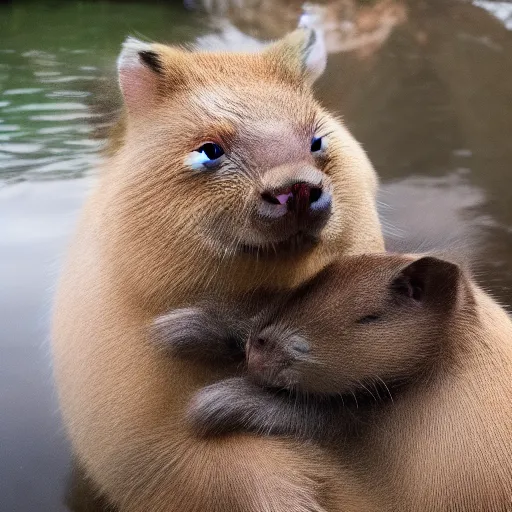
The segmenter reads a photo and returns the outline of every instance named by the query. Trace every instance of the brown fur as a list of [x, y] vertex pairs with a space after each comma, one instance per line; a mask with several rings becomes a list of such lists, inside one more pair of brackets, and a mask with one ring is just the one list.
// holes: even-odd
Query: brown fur
[[512, 322], [502, 308], [472, 282], [457, 266], [439, 259], [376, 255], [346, 258], [323, 273], [263, 321], [263, 328], [256, 329], [247, 348], [248, 373], [265, 386], [298, 390], [301, 394], [291, 400], [268, 393], [244, 379], [230, 379], [203, 389], [193, 400], [192, 417], [204, 434], [241, 428], [278, 434], [304, 435], [326, 441], [361, 479], [360, 486], [380, 504], [379, 510], [418, 512], [431, 511], [509, 511], [512, 507]]
[[[375, 207], [376, 176], [365, 154], [345, 128], [318, 106], [310, 91], [311, 76], [306, 61], [310, 39], [309, 31], [299, 31], [258, 54], [198, 53], [157, 45], [150, 45], [159, 60], [159, 70], [150, 69], [135, 52], [120, 63], [120, 81], [127, 111], [121, 146], [108, 158], [96, 188], [87, 202], [56, 296], [53, 333], [56, 378], [64, 420], [75, 450], [90, 475], [122, 511], [229, 512], [295, 512], [329, 510], [335, 476], [342, 470], [314, 446], [242, 434], [220, 440], [196, 439], [184, 422], [185, 407], [196, 390], [229, 374], [228, 368], [215, 371], [200, 364], [165, 356], [147, 340], [146, 327], [155, 316], [168, 308], [184, 307], [202, 298], [226, 301], [244, 300], [243, 294], [259, 289], [292, 288], [318, 272], [340, 254], [383, 249]], [[320, 179], [333, 195], [332, 213], [312, 246], [268, 256], [263, 248], [279, 243], [277, 232], [257, 226], [252, 215], [262, 189], [307, 179]], [[184, 162], [188, 154], [212, 139], [224, 145], [227, 157], [220, 171], [193, 172]], [[308, 151], [315, 127], [330, 139], [326, 155], [318, 159]], [[236, 249], [240, 244], [261, 245], [256, 254], [245, 254]]]

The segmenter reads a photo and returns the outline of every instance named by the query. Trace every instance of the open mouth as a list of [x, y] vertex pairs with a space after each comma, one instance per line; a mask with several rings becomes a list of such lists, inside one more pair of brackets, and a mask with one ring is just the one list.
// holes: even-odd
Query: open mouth
[[312, 248], [317, 245], [319, 241], [318, 238], [309, 234], [299, 231], [294, 235], [287, 239], [276, 242], [270, 242], [259, 245], [249, 245], [245, 244], [240, 246], [240, 251], [245, 254], [253, 255], [259, 257], [278, 257], [292, 255]]

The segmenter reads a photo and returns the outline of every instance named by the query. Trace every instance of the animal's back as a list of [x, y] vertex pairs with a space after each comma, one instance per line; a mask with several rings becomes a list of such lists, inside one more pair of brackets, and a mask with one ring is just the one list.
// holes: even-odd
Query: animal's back
[[451, 361], [437, 375], [433, 375], [408, 396], [406, 401], [391, 406], [392, 411], [382, 425], [372, 435], [372, 446], [377, 446], [377, 472], [385, 474], [397, 509], [411, 511], [444, 511], [505, 512], [512, 509], [512, 324], [506, 312], [484, 292], [474, 286], [476, 316], [459, 322], [457, 327], [451, 333], [451, 340], [445, 342], [445, 349], [454, 351]]

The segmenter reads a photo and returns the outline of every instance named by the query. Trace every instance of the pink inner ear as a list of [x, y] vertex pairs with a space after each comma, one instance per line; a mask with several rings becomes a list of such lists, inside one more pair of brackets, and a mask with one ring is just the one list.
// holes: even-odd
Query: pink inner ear
[[125, 104], [129, 112], [134, 114], [143, 113], [156, 104], [157, 94], [157, 82], [158, 78], [154, 72], [141, 63], [137, 62], [129, 64], [119, 69], [119, 81]]

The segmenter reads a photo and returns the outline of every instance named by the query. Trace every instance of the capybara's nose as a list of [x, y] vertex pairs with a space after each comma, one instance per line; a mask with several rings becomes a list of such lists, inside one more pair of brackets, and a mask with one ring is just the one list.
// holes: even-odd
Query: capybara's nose
[[262, 199], [268, 203], [276, 205], [287, 205], [288, 210], [297, 210], [299, 211], [308, 209], [311, 204], [319, 199], [322, 193], [322, 189], [321, 186], [313, 186], [304, 182], [299, 182], [287, 187], [266, 191], [262, 193]]
[[246, 347], [246, 359], [249, 371], [261, 372], [272, 360], [272, 352], [276, 344], [264, 337], [260, 336], [256, 338], [249, 340]]
[[247, 345], [247, 354], [256, 353], [269, 352], [273, 350], [276, 346], [275, 342], [268, 338], [264, 336], [259, 336], [250, 340]]
[[272, 212], [272, 216], [280, 217], [288, 212], [292, 212], [299, 217], [306, 217], [311, 213], [316, 212], [320, 213], [330, 208], [331, 204], [331, 199], [330, 194], [323, 189], [322, 185], [315, 185], [305, 182], [299, 182], [292, 185], [265, 191], [260, 195], [266, 205], [266, 210]]

